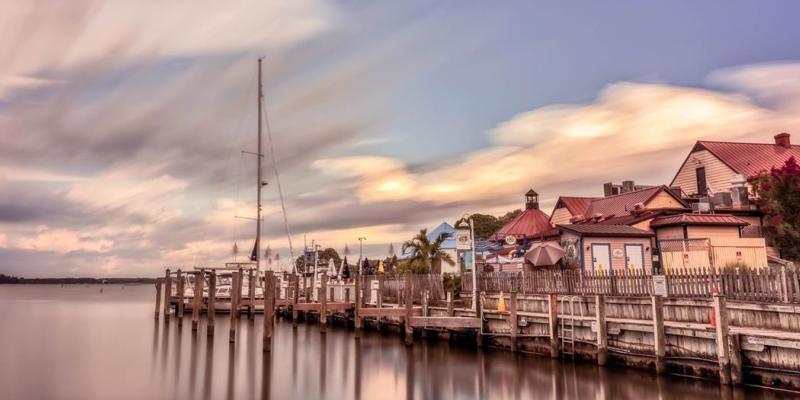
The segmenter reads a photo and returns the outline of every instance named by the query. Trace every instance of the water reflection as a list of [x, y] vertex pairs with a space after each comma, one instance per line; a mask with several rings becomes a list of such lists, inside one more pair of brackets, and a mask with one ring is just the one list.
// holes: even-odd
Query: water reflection
[[[407, 348], [399, 336], [366, 332], [361, 340], [354, 340], [351, 330], [332, 327], [322, 336], [315, 325], [300, 324], [296, 330], [285, 321], [276, 320], [272, 352], [262, 352], [263, 321], [258, 315], [255, 320], [240, 319], [236, 344], [206, 336], [203, 318], [197, 332], [178, 328], [175, 319], [166, 324], [152, 319], [152, 286], [141, 287], [108, 288], [100, 299], [93, 287], [0, 287], [0, 306], [13, 300], [13, 307], [3, 307], [0, 342], [0, 386], [6, 399], [66, 398], [95, 399], [293, 398], [306, 399], [468, 399], [472, 398], [617, 399], [763, 399], [780, 398], [775, 392], [734, 389], [711, 382], [667, 376], [657, 377], [645, 371], [599, 367], [490, 350], [460, 347], [443, 342], [418, 342]], [[217, 318], [218, 331], [226, 332], [229, 318]], [[49, 330], [40, 329], [46, 320]]]

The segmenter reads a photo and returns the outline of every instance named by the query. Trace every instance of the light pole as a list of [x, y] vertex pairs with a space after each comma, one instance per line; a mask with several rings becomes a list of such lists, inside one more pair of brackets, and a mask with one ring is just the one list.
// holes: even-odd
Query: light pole
[[360, 275], [361, 272], [361, 266], [363, 258], [363, 242], [368, 238], [364, 237], [358, 237], [359, 243], [359, 259], [358, 263], [357, 270]]

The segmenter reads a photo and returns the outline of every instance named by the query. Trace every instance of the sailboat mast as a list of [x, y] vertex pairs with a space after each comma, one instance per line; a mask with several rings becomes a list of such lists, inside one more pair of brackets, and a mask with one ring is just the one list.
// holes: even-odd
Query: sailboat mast
[[257, 205], [256, 228], [255, 261], [257, 266], [256, 271], [260, 270], [260, 262], [261, 256], [260, 245], [260, 241], [262, 229], [262, 217], [261, 219], [262, 205], [261, 201], [262, 193], [262, 160], [263, 156], [262, 145], [262, 121], [263, 99], [262, 68], [262, 58], [258, 58], [258, 135], [257, 144], [258, 148], [257, 155]]

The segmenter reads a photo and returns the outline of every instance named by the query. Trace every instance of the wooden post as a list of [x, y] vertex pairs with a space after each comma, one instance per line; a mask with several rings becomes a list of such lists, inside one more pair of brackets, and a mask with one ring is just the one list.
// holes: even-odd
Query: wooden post
[[477, 297], [474, 297], [476, 300], [474, 307], [476, 311], [476, 316], [480, 322], [479, 327], [477, 331], [476, 338], [476, 347], [483, 347], [484, 318], [483, 313], [483, 309], [484, 293], [481, 292]]
[[321, 289], [321, 294], [319, 297], [320, 301], [320, 305], [319, 324], [320, 333], [324, 334], [326, 332], [327, 316], [327, 302], [328, 298], [327, 283], [327, 275], [320, 277]]
[[605, 300], [603, 295], [597, 295], [595, 298], [595, 310], [597, 334], [597, 362], [599, 366], [605, 366], [607, 362], [608, 353], [607, 329], [605, 307]]
[[384, 285], [384, 276], [382, 275], [378, 275], [378, 289], [377, 298], [376, 302], [377, 308], [381, 308], [383, 303], [382, 302], [383, 293]]
[[164, 317], [165, 323], [169, 321], [169, 318], [172, 299], [172, 280], [170, 274], [170, 270], [166, 268], [166, 272], [164, 282], [165, 287], [164, 292]]
[[354, 316], [354, 324], [355, 330], [354, 335], [356, 340], [361, 339], [361, 329], [362, 321], [360, 316], [361, 298], [361, 276], [356, 273], [355, 276], [355, 292], [354, 299], [355, 297]]
[[658, 374], [662, 374], [666, 372], [665, 355], [665, 334], [663, 308], [663, 300], [662, 296], [651, 296], [652, 302], [652, 315], [653, 321], [654, 341], [655, 363], [656, 371]]
[[216, 280], [216, 271], [212, 269], [209, 278], [209, 291], [207, 310], [207, 336], [214, 336], [214, 330], [215, 315], [216, 313], [215, 308]]
[[298, 302], [300, 289], [299, 280], [299, 276], [295, 273], [293, 276], [294, 291], [292, 295], [292, 312], [293, 328], [297, 328], [298, 324], [298, 311], [296, 307]]
[[728, 316], [726, 308], [726, 300], [724, 296], [715, 294], [713, 298], [713, 310], [716, 322], [716, 339], [720, 378], [722, 384], [731, 384], [731, 374], [729, 353], [728, 344], [728, 336], [729, 332], [728, 327]]
[[232, 273], [232, 289], [230, 297], [230, 321], [229, 338], [229, 342], [231, 343], [235, 342], [236, 331], [237, 323], [237, 314], [236, 310], [238, 309], [237, 299], [239, 291], [238, 287], [239, 283], [239, 270]]
[[162, 283], [161, 278], [157, 278], [155, 284], [156, 292], [155, 313], [155, 320], [159, 320], [159, 315], [161, 304], [161, 289]]
[[411, 320], [413, 305], [413, 301], [412, 278], [410, 273], [405, 274], [405, 285], [404, 289], [405, 295], [405, 318], [404, 322], [405, 328], [405, 344], [409, 345], [413, 344], [413, 328], [411, 324]]
[[202, 306], [203, 297], [204, 275], [205, 275], [203, 270], [194, 273], [194, 284], [193, 293], [194, 293], [192, 309], [192, 331], [197, 331], [199, 322], [199, 318]]
[[741, 339], [739, 334], [732, 334], [729, 336], [730, 342], [730, 359], [731, 379], [731, 383], [737, 386], [743, 384], [743, 370], [741, 350]]
[[559, 358], [559, 348], [558, 325], [558, 299], [556, 293], [550, 293], [548, 299], [548, 306], [549, 310], [548, 317], [549, 328], [550, 344], [550, 352], [551, 358]]
[[509, 304], [510, 308], [510, 316], [509, 320], [511, 340], [511, 351], [516, 352], [518, 348], [518, 332], [519, 328], [517, 316], [517, 291], [511, 291]]
[[429, 291], [427, 290], [423, 290], [422, 293], [422, 315], [426, 317], [430, 316], [429, 315], [429, 299], [428, 301]]
[[177, 275], [177, 291], [178, 303], [177, 310], [178, 326], [182, 326], [183, 317], [184, 311], [184, 291], [185, 293], [184, 281], [182, 271], [178, 268]]
[[451, 316], [450, 317], [454, 316], [454, 298], [453, 300], [454, 294], [452, 289], [447, 292], [447, 316]]
[[[248, 311], [248, 315], [249, 319], [254, 319], [255, 313], [255, 300], [256, 282], [256, 278], [254, 274], [254, 270], [250, 269], [248, 272], [248, 298], [249, 302]], [[264, 291], [264, 295], [266, 298], [266, 291]]]
[[272, 271], [266, 271], [264, 281], [264, 318], [263, 341], [263, 352], [271, 352], [274, 320], [275, 300], [275, 277]]

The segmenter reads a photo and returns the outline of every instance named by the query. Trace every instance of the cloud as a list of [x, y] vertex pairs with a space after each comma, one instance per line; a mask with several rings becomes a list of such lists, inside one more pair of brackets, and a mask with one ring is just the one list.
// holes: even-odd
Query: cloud
[[54, 252], [62, 254], [79, 251], [98, 253], [104, 253], [110, 251], [113, 245], [111, 241], [93, 237], [88, 234], [81, 234], [74, 231], [63, 229], [51, 229], [43, 225], [38, 227], [35, 236], [29, 237], [23, 237], [17, 240], [14, 247], [21, 249], [49, 252]]

